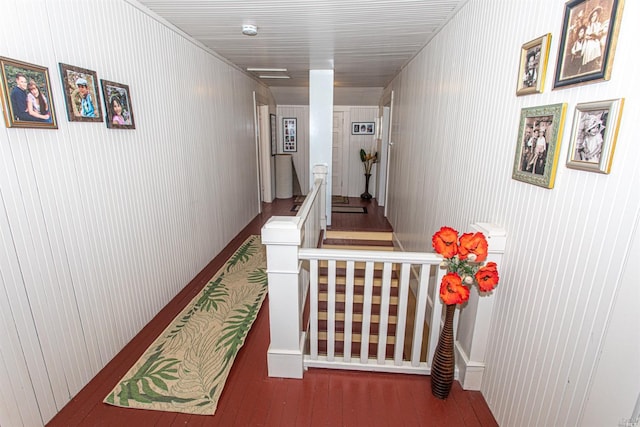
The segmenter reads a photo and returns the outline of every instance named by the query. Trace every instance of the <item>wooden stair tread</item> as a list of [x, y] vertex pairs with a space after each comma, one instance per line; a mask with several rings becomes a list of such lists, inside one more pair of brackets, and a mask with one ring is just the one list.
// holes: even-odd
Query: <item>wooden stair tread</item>
[[[369, 333], [370, 337], [378, 336], [380, 331], [379, 327], [380, 327], [379, 323], [375, 322], [370, 324], [370, 329]], [[360, 336], [362, 329], [362, 322], [352, 322], [351, 333]], [[344, 333], [345, 329], [345, 321], [335, 321], [335, 325], [334, 330], [335, 333]], [[328, 322], [327, 320], [318, 320], [318, 332], [327, 332]], [[387, 326], [387, 336], [395, 336], [396, 329], [396, 325], [393, 323], [389, 323]]]
[[[354, 299], [354, 303], [364, 303], [364, 296], [362, 295], [354, 294], [353, 301]], [[378, 295], [374, 295], [372, 298], [372, 303], [377, 305], [381, 304], [382, 298]], [[344, 303], [346, 299], [344, 294], [336, 294], [336, 302]], [[397, 305], [398, 301], [398, 296], [390, 296], [389, 301], [389, 305]], [[320, 293], [318, 297], [318, 301], [326, 302], [328, 298], [326, 293]]]
[[[352, 313], [352, 320], [354, 323], [358, 322], [362, 322], [362, 317], [363, 317], [361, 313]], [[344, 321], [345, 317], [345, 312], [335, 312], [335, 321]], [[318, 313], [318, 320], [323, 321], [327, 320], [328, 314], [327, 316], [326, 310], [322, 312]], [[388, 317], [389, 323], [397, 324], [397, 315], [395, 314], [391, 315], [391, 313]], [[371, 314], [371, 323], [378, 323], [380, 319], [379, 314]]]
[[[354, 316], [363, 312], [363, 302], [354, 302], [352, 311], [354, 314]], [[345, 301], [336, 301], [335, 308], [336, 314], [345, 312]], [[327, 306], [327, 300], [320, 300], [318, 303], [318, 307], [319, 313], [326, 312]], [[378, 315], [381, 307], [379, 303], [372, 303], [371, 312], [371, 316]], [[389, 304], [389, 316], [396, 316], [398, 313], [398, 309], [397, 304]]]
[[325, 238], [330, 239], [347, 239], [368, 240], [389, 241], [393, 241], [393, 233], [385, 231], [355, 231], [333, 230], [327, 230], [325, 233]]
[[[357, 333], [352, 333], [352, 344], [358, 344], [358, 348], [362, 341], [361, 338], [361, 334]], [[319, 331], [318, 334], [318, 341], [327, 341], [327, 332]], [[344, 333], [335, 331], [335, 338], [336, 342], [340, 341], [341, 343], [344, 339]], [[378, 335], [369, 335], [369, 343], [377, 345], [378, 341]], [[395, 336], [387, 336], [387, 345], [391, 345], [395, 344]]]
[[355, 246], [378, 247], [388, 247], [393, 248], [394, 246], [392, 241], [386, 240], [373, 240], [351, 239], [346, 239], [328, 238], [323, 241], [323, 247], [330, 246]]

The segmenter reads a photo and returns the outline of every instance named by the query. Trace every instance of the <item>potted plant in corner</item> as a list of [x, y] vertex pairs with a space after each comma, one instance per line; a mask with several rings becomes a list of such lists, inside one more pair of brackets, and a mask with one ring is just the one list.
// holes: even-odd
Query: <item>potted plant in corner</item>
[[367, 153], [364, 149], [360, 149], [360, 158], [363, 164], [365, 172], [365, 192], [361, 194], [361, 198], [365, 200], [369, 200], [373, 197], [368, 191], [371, 174], [371, 169], [373, 164], [377, 163], [378, 159], [378, 153], [372, 154], [371, 152]]

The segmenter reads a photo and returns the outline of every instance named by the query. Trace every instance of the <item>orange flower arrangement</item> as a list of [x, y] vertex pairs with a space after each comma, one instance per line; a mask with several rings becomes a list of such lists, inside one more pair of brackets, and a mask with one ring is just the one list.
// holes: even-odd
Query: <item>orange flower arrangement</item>
[[449, 272], [443, 277], [440, 289], [440, 296], [445, 304], [461, 304], [469, 299], [469, 286], [476, 282], [481, 292], [491, 292], [498, 283], [499, 279], [496, 262], [492, 262], [482, 265], [487, 258], [488, 244], [485, 236], [481, 233], [467, 233], [460, 236], [455, 229], [448, 227], [443, 227], [431, 237], [434, 250], [445, 258], [442, 265]]

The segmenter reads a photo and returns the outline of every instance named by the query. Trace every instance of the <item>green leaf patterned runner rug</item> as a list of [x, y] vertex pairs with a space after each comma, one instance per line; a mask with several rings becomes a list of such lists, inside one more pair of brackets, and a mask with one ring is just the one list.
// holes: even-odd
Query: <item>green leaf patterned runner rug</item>
[[168, 326], [120, 381], [103, 402], [118, 406], [154, 410], [210, 415], [214, 414], [227, 377], [237, 354], [244, 342], [248, 332], [256, 317], [267, 291], [266, 254], [259, 236], [250, 236], [213, 277], [203, 289]]

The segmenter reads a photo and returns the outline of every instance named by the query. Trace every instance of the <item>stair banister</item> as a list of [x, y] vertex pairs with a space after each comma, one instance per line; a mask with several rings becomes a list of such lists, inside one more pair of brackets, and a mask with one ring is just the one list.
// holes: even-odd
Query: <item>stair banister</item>
[[323, 165], [316, 165], [314, 169], [314, 184], [296, 216], [275, 216], [269, 219], [262, 229], [262, 243], [266, 246], [270, 328], [270, 345], [267, 353], [268, 375], [272, 377], [303, 378], [303, 352], [306, 335], [302, 324], [304, 304], [306, 300], [309, 278], [308, 274], [304, 274], [299, 259], [299, 251], [301, 247], [312, 247], [316, 245], [320, 234], [326, 227], [325, 201], [327, 167]]

